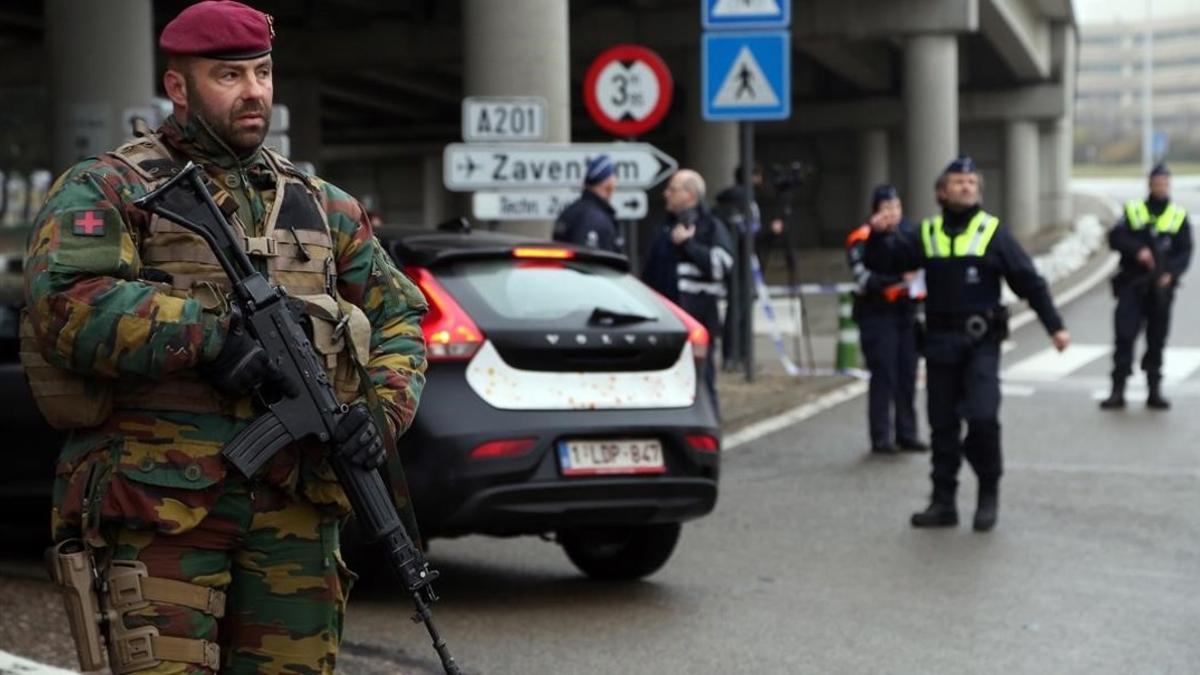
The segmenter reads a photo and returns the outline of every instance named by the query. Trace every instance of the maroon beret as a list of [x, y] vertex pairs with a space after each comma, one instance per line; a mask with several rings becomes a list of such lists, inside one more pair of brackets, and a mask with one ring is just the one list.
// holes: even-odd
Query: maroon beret
[[159, 39], [159, 47], [168, 54], [200, 56], [224, 60], [240, 60], [256, 58], [271, 53], [271, 41], [274, 36], [273, 21], [271, 16], [234, 0], [204, 0], [188, 7], [166, 25]]

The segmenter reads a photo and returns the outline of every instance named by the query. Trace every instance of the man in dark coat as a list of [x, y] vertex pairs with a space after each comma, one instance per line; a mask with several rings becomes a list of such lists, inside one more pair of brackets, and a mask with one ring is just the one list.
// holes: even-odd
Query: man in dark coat
[[610, 202], [617, 183], [613, 162], [608, 155], [602, 154], [588, 160], [583, 191], [580, 198], [568, 206], [560, 215], [555, 224], [553, 235], [553, 240], [620, 253], [624, 253], [625, 242], [615, 217], [615, 211]]

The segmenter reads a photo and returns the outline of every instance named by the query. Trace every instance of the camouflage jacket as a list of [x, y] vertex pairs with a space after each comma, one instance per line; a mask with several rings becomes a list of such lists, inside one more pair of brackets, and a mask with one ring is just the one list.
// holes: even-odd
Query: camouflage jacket
[[[125, 381], [176, 379], [220, 352], [225, 327], [218, 309], [205, 308], [196, 298], [171, 295], [143, 277], [141, 245], [150, 217], [131, 203], [148, 192], [148, 182], [117, 158], [108, 155], [79, 162], [55, 182], [30, 234], [25, 270], [26, 302], [44, 358], [55, 366], [93, 378], [112, 378], [119, 389]], [[234, 470], [221, 459], [220, 448], [250, 421], [242, 418], [193, 412], [131, 410], [119, 406], [100, 427], [72, 430], [57, 462], [53, 514], [56, 539], [79, 529], [96, 536], [100, 521], [177, 533], [190, 529], [206, 515]], [[325, 213], [330, 232], [337, 294], [365, 312], [371, 327], [369, 356], [365, 365], [392, 433], [398, 436], [411, 424], [424, 383], [425, 349], [419, 323], [428, 306], [420, 290], [395, 267], [375, 237], [363, 206], [339, 188], [310, 176], [305, 181]], [[258, 235], [275, 198], [273, 170], [261, 149], [241, 161], [205, 129], [171, 120], [155, 132], [176, 158], [199, 163], [215, 186], [228, 187], [248, 236]], [[282, 487], [290, 493], [343, 514], [348, 506], [324, 457], [324, 449], [293, 444], [264, 469], [262, 479]]]

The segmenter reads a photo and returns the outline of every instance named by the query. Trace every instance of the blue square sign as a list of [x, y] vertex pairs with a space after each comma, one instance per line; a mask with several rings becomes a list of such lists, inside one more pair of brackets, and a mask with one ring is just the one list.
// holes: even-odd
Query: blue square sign
[[702, 27], [706, 30], [726, 29], [765, 28], [786, 28], [790, 23], [790, 10], [792, 0], [702, 0]]
[[763, 31], [759, 32], [719, 32], [702, 34], [702, 117], [710, 121], [786, 120], [790, 115], [790, 34], [786, 31]]

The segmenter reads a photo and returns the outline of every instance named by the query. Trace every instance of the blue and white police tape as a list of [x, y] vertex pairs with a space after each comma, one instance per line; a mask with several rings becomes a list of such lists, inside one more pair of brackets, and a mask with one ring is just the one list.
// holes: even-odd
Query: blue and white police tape
[[801, 374], [801, 370], [791, 359], [786, 350], [773, 306], [770, 299], [771, 295], [765, 281], [763, 273], [757, 255], [751, 255], [751, 270], [755, 285], [756, 294], [761, 303], [764, 314], [767, 320], [770, 334], [778, 357], [788, 375], [794, 377]]

